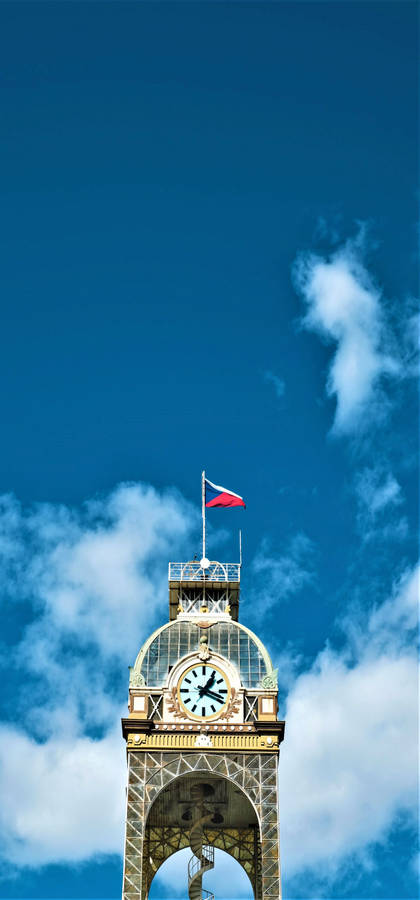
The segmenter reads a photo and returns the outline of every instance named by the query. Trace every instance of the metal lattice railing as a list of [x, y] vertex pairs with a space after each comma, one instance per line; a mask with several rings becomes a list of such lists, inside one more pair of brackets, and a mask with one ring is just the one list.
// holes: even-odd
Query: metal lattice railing
[[201, 870], [214, 867], [214, 847], [211, 845], [202, 844], [201, 857], [192, 856], [188, 863], [188, 875], [190, 880]]
[[199, 561], [190, 561], [183, 563], [169, 563], [169, 581], [200, 582], [208, 581], [227, 582], [240, 582], [240, 564], [226, 563], [222, 563], [215, 561], [211, 561], [205, 569]]

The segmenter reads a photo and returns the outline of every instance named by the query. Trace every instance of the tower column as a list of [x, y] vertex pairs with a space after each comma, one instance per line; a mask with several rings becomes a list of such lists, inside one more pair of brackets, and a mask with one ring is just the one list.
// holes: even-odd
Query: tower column
[[226, 790], [219, 793], [226, 798], [220, 804], [210, 798], [205, 805], [207, 809], [224, 810], [234, 803], [239, 808], [238, 794], [248, 801], [247, 809], [255, 811], [255, 826], [230, 827], [226, 817], [227, 826], [219, 829], [210, 823], [204, 830], [204, 840], [231, 853], [245, 869], [252, 883], [256, 900], [280, 900], [279, 856], [277, 814], [277, 755], [271, 752], [263, 755], [236, 754], [234, 759], [228, 754], [155, 753], [149, 754], [129, 752], [129, 774], [123, 900], [146, 900], [152, 879], [162, 863], [173, 853], [189, 845], [189, 825], [169, 825], [174, 820], [182, 821], [182, 810], [187, 811], [194, 801], [194, 786], [203, 784], [211, 788], [222, 781], [226, 783]]

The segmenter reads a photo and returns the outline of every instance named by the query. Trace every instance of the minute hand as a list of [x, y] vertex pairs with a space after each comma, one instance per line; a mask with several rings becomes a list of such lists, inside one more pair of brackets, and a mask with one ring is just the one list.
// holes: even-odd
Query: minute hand
[[211, 691], [204, 691], [202, 695], [207, 696], [211, 699], [221, 701], [225, 699], [219, 694], [215, 693]]

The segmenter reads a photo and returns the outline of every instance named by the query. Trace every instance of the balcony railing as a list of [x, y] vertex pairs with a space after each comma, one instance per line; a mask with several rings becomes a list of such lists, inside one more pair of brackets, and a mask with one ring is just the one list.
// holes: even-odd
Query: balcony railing
[[203, 568], [199, 561], [191, 561], [183, 563], [169, 563], [169, 581], [192, 582], [240, 582], [240, 564], [226, 563], [222, 563], [214, 561], [209, 561], [207, 566]]

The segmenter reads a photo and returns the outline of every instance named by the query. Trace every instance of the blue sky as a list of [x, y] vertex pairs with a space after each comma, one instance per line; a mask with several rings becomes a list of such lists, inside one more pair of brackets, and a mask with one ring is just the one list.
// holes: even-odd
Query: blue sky
[[[246, 497], [247, 508], [208, 514], [211, 556], [236, 561], [238, 527], [243, 528], [244, 556], [241, 619], [264, 638], [280, 671], [281, 710], [288, 720], [280, 767], [283, 885], [286, 898], [413, 898], [418, 888], [416, 667], [417, 443], [417, 5], [409, 2], [286, 3], [3, 3], [0, 7], [2, 260], [0, 531], [3, 613], [0, 746], [2, 809], [0, 813], [0, 891], [4, 898], [112, 898], [120, 895], [124, 753], [118, 725], [126, 701], [127, 670], [148, 632], [167, 618], [167, 561], [189, 557], [200, 548], [200, 472]], [[154, 882], [151, 898], [185, 896], [185, 859], [174, 858]], [[235, 897], [249, 896], [239, 874], [222, 857], [208, 882], [221, 900], [228, 882]]]

